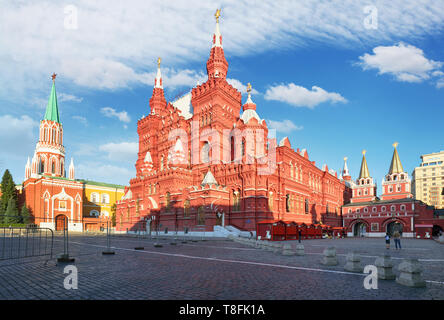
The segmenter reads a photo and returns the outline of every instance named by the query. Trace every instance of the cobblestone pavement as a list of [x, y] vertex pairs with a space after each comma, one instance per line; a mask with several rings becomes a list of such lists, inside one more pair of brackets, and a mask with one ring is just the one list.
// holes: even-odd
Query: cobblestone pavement
[[[155, 240], [124, 237], [112, 237], [111, 244], [116, 255], [102, 255], [107, 240], [102, 236], [71, 235], [69, 246], [70, 256], [75, 258], [74, 264], [78, 270], [78, 289], [64, 289], [64, 268], [67, 264], [57, 263], [55, 258], [48, 261], [41, 257], [0, 261], [0, 299], [183, 299], [238, 300], [355, 299], [437, 299], [444, 300], [444, 246], [431, 240], [402, 239], [403, 250], [385, 249], [384, 239], [321, 239], [304, 241], [306, 256], [286, 256], [226, 240], [213, 240], [171, 244], [171, 239]], [[363, 265], [373, 264], [377, 256], [389, 252], [395, 263], [394, 271], [398, 275], [397, 266], [405, 257], [418, 258], [423, 268], [423, 276], [427, 283], [426, 288], [411, 288], [402, 286], [393, 281], [379, 280], [377, 290], [366, 290], [363, 285], [365, 274], [353, 274], [344, 271], [345, 254], [354, 251], [362, 255]], [[332, 246], [337, 248], [339, 266], [327, 267], [319, 263], [323, 249]], [[57, 236], [54, 241], [54, 254], [63, 253], [63, 238]], [[158, 249], [152, 245], [157, 242], [164, 246]], [[134, 250], [142, 245], [145, 250]], [[298, 241], [291, 241], [292, 246], [296, 245]]]

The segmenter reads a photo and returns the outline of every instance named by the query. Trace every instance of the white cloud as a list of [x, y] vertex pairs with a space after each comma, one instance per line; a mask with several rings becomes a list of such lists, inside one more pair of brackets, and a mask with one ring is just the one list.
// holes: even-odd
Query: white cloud
[[435, 61], [425, 58], [423, 50], [412, 45], [401, 43], [396, 44], [398, 45], [388, 46], [379, 46], [374, 48], [372, 54], [367, 53], [359, 57], [360, 61], [358, 64], [365, 70], [372, 69], [377, 69], [379, 74], [389, 74], [395, 77], [396, 80], [404, 82], [421, 82], [435, 76], [442, 76], [443, 72], [438, 69], [442, 67], [443, 62]]
[[[63, 11], [70, 1], [3, 1], [0, 13], [0, 30], [9, 30], [2, 33], [0, 49], [0, 97], [7, 98], [12, 91], [29, 92], [29, 88], [47, 90], [44, 80], [55, 70], [62, 81], [73, 82], [78, 85], [102, 89], [115, 89], [148, 82], [151, 86], [153, 78], [147, 79], [147, 75], [155, 71], [157, 56], [163, 57], [163, 67], [180, 69], [189, 62], [207, 60], [214, 24], [215, 4], [203, 1], [178, 1], [153, 4], [144, 0], [135, 0], [128, 3], [116, 0], [76, 1], [78, 28], [74, 30], [65, 29], [63, 24], [68, 15]], [[222, 8], [221, 27], [224, 48], [233, 56], [244, 56], [271, 50], [305, 46], [311, 42], [329, 43], [338, 46], [350, 46], [391, 41], [437, 33], [444, 25], [444, 2], [429, 0], [375, 0], [371, 2], [378, 10], [378, 30], [366, 30], [363, 23], [367, 15], [362, 9], [368, 4], [368, 0], [322, 1], [300, 1], [284, 0], [273, 2], [258, 2], [253, 5], [246, 1], [219, 1]], [[194, 82], [194, 75], [183, 71], [172, 83]]]
[[130, 122], [130, 118], [127, 112], [125, 111], [118, 112], [114, 109], [110, 107], [105, 107], [101, 108], [101, 113], [105, 115], [107, 117], [111, 117], [109, 118], [116, 117], [119, 121], [123, 122], [128, 123]]
[[137, 142], [122, 142], [120, 143], [109, 143], [99, 146], [99, 150], [106, 152], [109, 160], [118, 161], [127, 161], [129, 162], [137, 160], [138, 148], [139, 147]]
[[60, 94], [57, 94], [59, 103], [60, 102], [70, 101], [77, 102], [82, 102], [83, 100], [83, 98], [75, 96], [75, 95], [68, 94], [62, 93], [58, 93]]
[[36, 140], [34, 135], [36, 130], [33, 129], [39, 126], [39, 122], [34, 120], [28, 116], [24, 115], [19, 118], [9, 115], [0, 116], [0, 148], [2, 156], [7, 156], [11, 155], [23, 157], [27, 152], [31, 156], [32, 149], [35, 145]]
[[272, 100], [284, 102], [297, 107], [306, 107], [313, 108], [317, 105], [324, 102], [329, 102], [333, 103], [342, 102], [344, 103], [348, 101], [339, 94], [334, 92], [328, 92], [321, 88], [314, 85], [311, 90], [309, 90], [301, 86], [295, 85], [294, 83], [290, 83], [287, 85], [283, 84], [274, 86], [267, 89], [264, 98], [267, 100]]
[[80, 122], [84, 125], [87, 126], [88, 124], [88, 122], [86, 118], [82, 116], [73, 116], [72, 118]]
[[122, 166], [118, 166], [101, 162], [95, 162], [88, 161], [84, 162], [79, 162], [76, 166], [76, 178], [104, 182], [117, 184], [128, 185], [130, 179], [134, 177], [135, 171], [130, 170], [127, 168]]
[[291, 120], [286, 119], [282, 121], [268, 120], [266, 120], [267, 124], [268, 124], [268, 128], [273, 129], [274, 129], [278, 132], [283, 133], [287, 133], [287, 134], [293, 131], [303, 130], [303, 126], [299, 126], [294, 124]]

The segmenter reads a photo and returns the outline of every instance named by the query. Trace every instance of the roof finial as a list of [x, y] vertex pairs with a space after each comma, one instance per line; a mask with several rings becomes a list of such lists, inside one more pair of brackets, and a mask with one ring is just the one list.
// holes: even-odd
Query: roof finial
[[365, 156], [366, 152], [365, 148], [362, 152], [363, 156], [364, 154]]
[[221, 9], [217, 9], [215, 14], [216, 22], [217, 23], [219, 23], [219, 20]]
[[349, 159], [346, 157], [344, 157], [343, 160], [346, 161]]
[[160, 69], [161, 59], [159, 56], [157, 60], [158, 67], [157, 74], [155, 79], [155, 83], [154, 87], [163, 89], [162, 78]]
[[395, 148], [397, 147], [399, 143], [398, 142], [394, 142], [392, 146]]
[[55, 77], [56, 79], [57, 74], [53, 73], [51, 77], [53, 81], [54, 83], [55, 81]]

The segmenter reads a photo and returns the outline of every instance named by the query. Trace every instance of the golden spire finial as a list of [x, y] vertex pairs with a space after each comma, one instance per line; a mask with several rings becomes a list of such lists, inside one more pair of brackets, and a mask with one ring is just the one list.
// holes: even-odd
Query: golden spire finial
[[249, 95], [252, 90], [252, 88], [251, 83], [248, 83], [247, 86], [247, 91]]
[[56, 79], [57, 74], [53, 73], [51, 77], [53, 81], [54, 83], [55, 81], [55, 77]]
[[343, 160], [346, 161], [349, 159], [346, 157], [344, 157]]
[[364, 156], [366, 154], [366, 150], [363, 150], [362, 153]]
[[392, 146], [395, 148], [398, 146], [398, 142], [394, 142]]
[[160, 68], [161, 60], [161, 59], [159, 56], [157, 60], [158, 68]]
[[217, 9], [215, 15], [216, 21], [218, 24], [219, 20], [221, 9]]

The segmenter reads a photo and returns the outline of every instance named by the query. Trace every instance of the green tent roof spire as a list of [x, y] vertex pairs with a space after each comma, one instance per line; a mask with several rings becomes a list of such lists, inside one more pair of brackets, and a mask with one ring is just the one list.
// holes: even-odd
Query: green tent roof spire
[[57, 98], [55, 86], [55, 82], [56, 74], [53, 74], [52, 77], [53, 83], [48, 103], [46, 108], [46, 112], [44, 118], [44, 120], [48, 120], [53, 121], [60, 123], [58, 108]]

